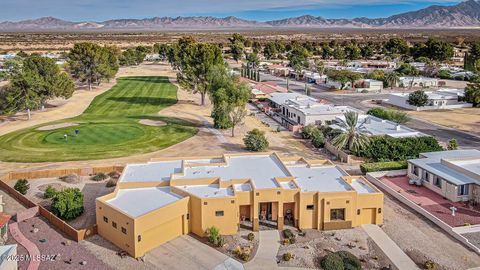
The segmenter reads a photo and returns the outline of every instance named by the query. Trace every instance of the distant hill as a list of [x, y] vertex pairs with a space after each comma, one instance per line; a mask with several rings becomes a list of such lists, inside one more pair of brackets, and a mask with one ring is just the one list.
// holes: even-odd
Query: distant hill
[[0, 22], [0, 31], [63, 31], [86, 30], [103, 30], [107, 31], [124, 30], [190, 30], [213, 29], [245, 29], [268, 28], [391, 28], [467, 28], [480, 27], [480, 0], [469, 0], [452, 6], [441, 6], [435, 5], [415, 11], [395, 15], [385, 18], [370, 19], [366, 17], [350, 19], [329, 19], [308, 15], [264, 22], [243, 19], [233, 16], [222, 18], [207, 16], [183, 17], [159, 17], [140, 19], [117, 19], [100, 22], [72, 22], [50, 17], [14, 22]]

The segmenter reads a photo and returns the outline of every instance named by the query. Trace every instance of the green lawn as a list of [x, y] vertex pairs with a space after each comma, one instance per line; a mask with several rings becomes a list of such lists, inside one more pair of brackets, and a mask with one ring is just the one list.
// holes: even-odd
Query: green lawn
[[[176, 103], [176, 87], [170, 83], [166, 77], [128, 77], [119, 79], [117, 84], [110, 90], [96, 97], [82, 115], [77, 117], [54, 122], [14, 132], [0, 137], [0, 160], [12, 162], [37, 162], [102, 159], [125, 156], [155, 151], [173, 145], [194, 135], [197, 130], [192, 124], [178, 119], [159, 116], [158, 111]], [[38, 131], [38, 127], [73, 122], [79, 125], [46, 131]], [[163, 126], [148, 126], [137, 123], [141, 119], [161, 120], [167, 124]], [[78, 136], [75, 135], [75, 129], [79, 130]], [[64, 139], [64, 134], [68, 135], [67, 140]]]

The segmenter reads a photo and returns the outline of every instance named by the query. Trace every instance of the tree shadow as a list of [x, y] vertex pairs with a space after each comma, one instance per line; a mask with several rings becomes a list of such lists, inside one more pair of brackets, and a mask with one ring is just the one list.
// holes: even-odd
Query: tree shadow
[[152, 97], [140, 97], [137, 96], [133, 97], [110, 97], [106, 99], [108, 100], [132, 104], [150, 105], [155, 106], [168, 106], [173, 105], [177, 103], [177, 100], [174, 98]]
[[168, 77], [160, 76], [131, 76], [127, 77], [123, 77], [118, 79], [120, 81], [134, 81], [139, 82], [158, 83], [170, 83]]

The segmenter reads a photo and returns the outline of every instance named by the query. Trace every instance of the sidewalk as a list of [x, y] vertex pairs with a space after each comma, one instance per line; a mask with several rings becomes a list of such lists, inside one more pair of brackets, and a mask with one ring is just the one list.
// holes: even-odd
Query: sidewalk
[[376, 225], [370, 224], [366, 224], [361, 226], [362, 227], [387, 257], [391, 260], [395, 267], [401, 270], [406, 269], [412, 270], [415, 269], [419, 269], [415, 263], [402, 251], [394, 241], [390, 239], [388, 235], [379, 227]]
[[252, 260], [245, 264], [244, 265], [245, 269], [260, 269], [264, 270], [269, 269], [278, 269], [276, 257], [280, 246], [280, 240], [279, 231], [275, 230], [270, 230], [266, 231], [259, 231], [259, 244], [257, 252]]
[[[17, 222], [14, 222], [9, 224], [9, 229], [10, 233], [17, 243], [21, 245], [27, 249], [29, 256], [33, 257], [34, 258], [39, 258], [40, 254], [40, 252], [37, 246], [23, 235], [23, 234], [20, 230]], [[39, 268], [40, 262], [39, 260], [31, 260], [28, 266], [27, 270], [35, 270]]]

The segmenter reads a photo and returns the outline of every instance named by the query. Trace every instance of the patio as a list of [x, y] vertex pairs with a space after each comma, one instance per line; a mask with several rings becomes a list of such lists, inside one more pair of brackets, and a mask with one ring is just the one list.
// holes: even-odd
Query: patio
[[[433, 215], [449, 225], [453, 227], [463, 226], [466, 224], [480, 224], [480, 211], [472, 209], [469, 206], [462, 202], [452, 202], [444, 198], [440, 195], [429, 189], [421, 186], [411, 185], [408, 182], [408, 176], [397, 176], [395, 177], [382, 177], [381, 180], [392, 189], [402, 194], [406, 198], [410, 200], [429, 212]], [[449, 208], [453, 206], [457, 208], [455, 216], [452, 216], [452, 210]]]

